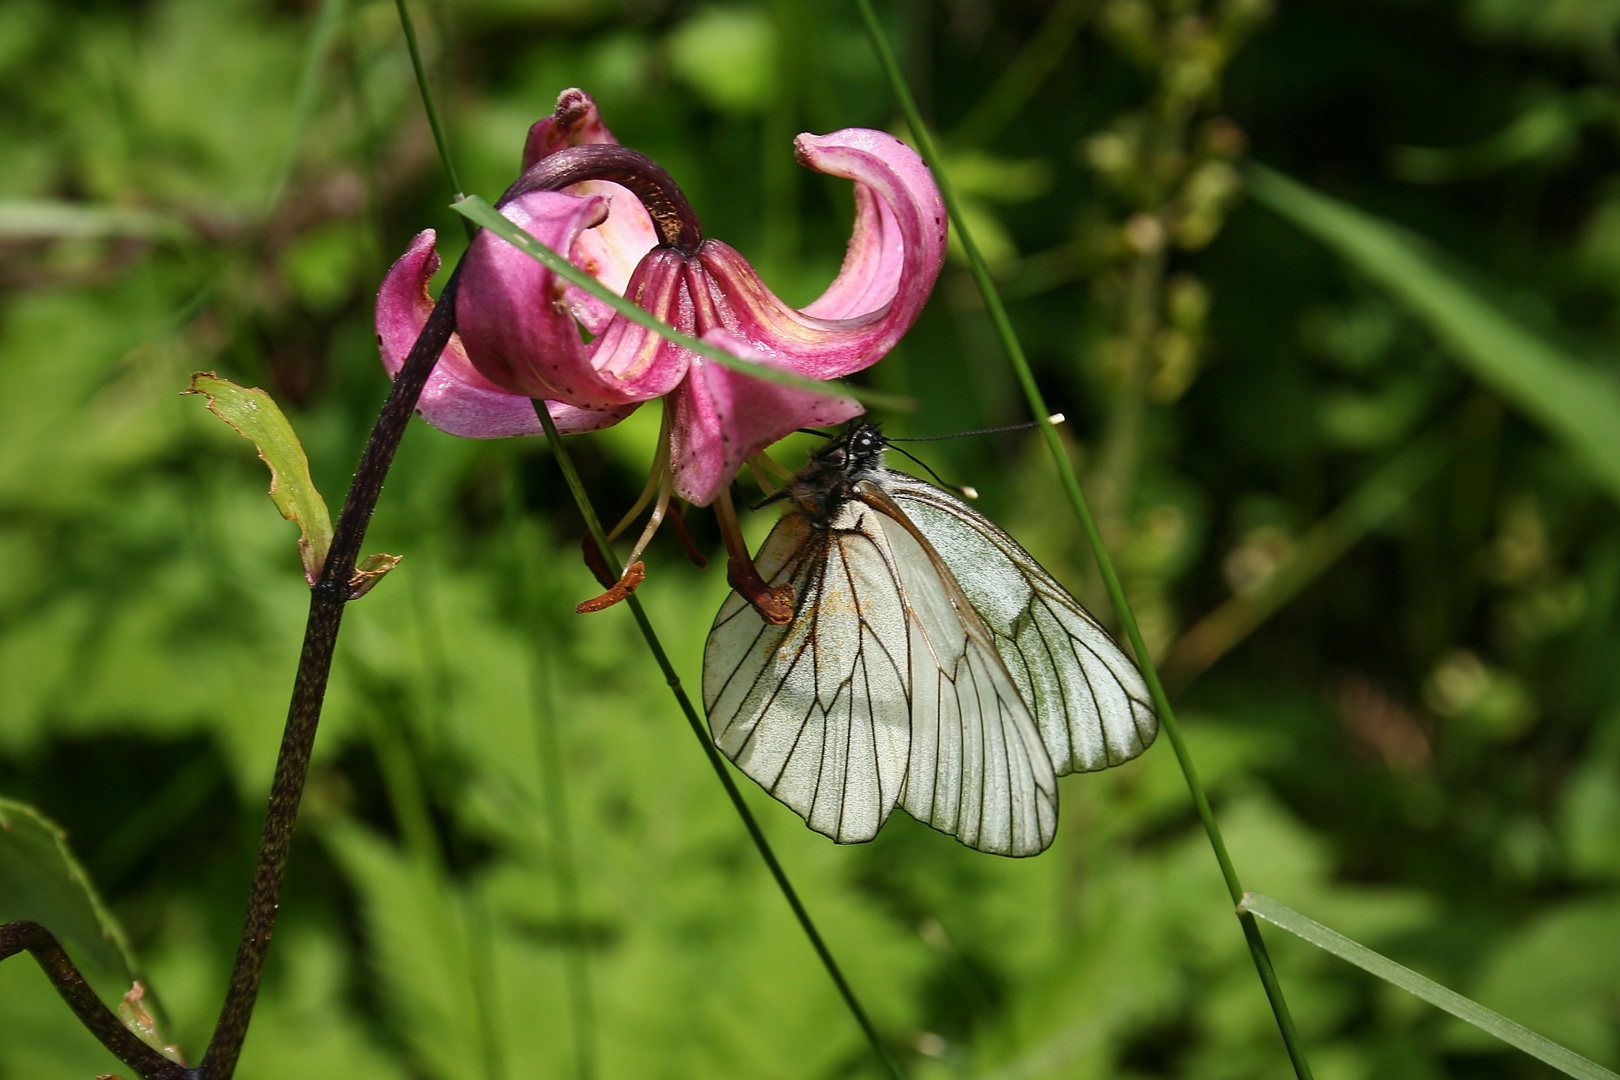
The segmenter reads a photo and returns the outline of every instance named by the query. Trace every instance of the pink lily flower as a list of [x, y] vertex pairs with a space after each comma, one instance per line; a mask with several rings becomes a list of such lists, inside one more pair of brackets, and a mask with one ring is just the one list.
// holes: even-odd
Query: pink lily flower
[[[796, 138], [795, 157], [808, 168], [855, 182], [856, 218], [842, 270], [820, 298], [799, 310], [776, 298], [741, 255], [720, 241], [706, 238], [676, 184], [650, 160], [618, 146], [587, 94], [571, 89], [560, 96], [556, 112], [530, 129], [520, 177], [498, 204], [502, 213], [601, 282], [677, 329], [742, 357], [819, 380], [834, 380], [866, 368], [882, 357], [915, 322], [938, 274], [945, 250], [946, 216], [934, 179], [918, 155], [894, 136], [862, 128]], [[645, 401], [666, 396], [665, 439], [653, 480], [664, 506], [670, 491], [697, 506], [720, 500], [726, 518], [726, 488], [750, 457], [798, 428], [843, 422], [862, 409], [832, 388], [823, 395], [783, 387], [730, 370], [646, 330], [563, 280], [487, 231], [476, 237], [463, 262], [456, 300], [456, 330], [424, 392], [418, 411], [429, 423], [453, 434], [478, 438], [540, 434], [531, 399], [544, 400], [560, 431], [574, 433], [610, 426]], [[420, 234], [389, 273], [378, 296], [377, 327], [384, 366], [396, 373], [432, 306], [426, 283], [438, 266], [432, 230]]]

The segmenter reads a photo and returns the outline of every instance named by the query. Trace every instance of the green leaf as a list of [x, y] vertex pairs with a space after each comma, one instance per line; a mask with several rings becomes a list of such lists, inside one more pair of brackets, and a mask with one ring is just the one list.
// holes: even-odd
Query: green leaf
[[607, 304], [620, 314], [676, 344], [728, 368], [764, 381], [812, 393], [845, 395], [869, 405], [899, 411], [912, 411], [916, 404], [911, 399], [838, 383], [825, 382], [745, 360], [682, 333], [661, 321], [575, 267], [555, 251], [504, 217], [479, 196], [470, 196], [452, 204], [452, 209], [511, 244], [556, 274]]
[[254, 444], [271, 473], [270, 496], [283, 517], [300, 525], [299, 549], [307, 581], [313, 585], [321, 572], [334, 533], [327, 505], [314, 484], [302, 445], [291, 425], [269, 394], [262, 390], [243, 388], [210, 372], [194, 373], [188, 393], [206, 395], [208, 409]]
[[1584, 461], [1613, 497], [1620, 498], [1620, 385], [1613, 377], [1565, 350], [1495, 306], [1431, 243], [1404, 229], [1317, 192], [1267, 168], [1251, 166], [1248, 190], [1261, 202], [1316, 238], [1404, 303], [1475, 377], [1566, 443]]
[[1620, 1080], [1620, 1075], [1421, 975], [1260, 893], [1245, 893], [1238, 910], [1252, 914], [1323, 949], [1473, 1025], [1570, 1076], [1588, 1080]]
[[86, 872], [71, 852], [62, 829], [29, 806], [0, 797], [0, 923], [21, 920], [35, 921], [50, 930], [89, 981], [127, 988], [133, 981], [133, 965], [124, 933], [97, 894]]

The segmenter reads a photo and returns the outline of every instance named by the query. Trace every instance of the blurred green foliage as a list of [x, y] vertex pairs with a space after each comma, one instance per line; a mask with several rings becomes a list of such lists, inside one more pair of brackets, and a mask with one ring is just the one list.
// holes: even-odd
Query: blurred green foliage
[[[1411, 447], [1451, 440], [1444, 466], [1309, 578], [1258, 629], [1218, 641], [1211, 667], [1182, 671], [1187, 731], [1245, 882], [1613, 1068], [1620, 1057], [1620, 531], [1600, 447], [1620, 328], [1620, 179], [1615, 159], [1618, 6], [1608, 0], [1392, 0], [999, 2], [903, 0], [884, 9], [1054, 408], [1060, 408], [1151, 644], [1168, 654], [1199, 620], [1286, 577], [1292, 554]], [[316, 484], [336, 505], [387, 387], [374, 350], [369, 303], [385, 266], [423, 226], [462, 245], [390, 2], [10, 0], [0, 12], [0, 788], [58, 821], [127, 931], [163, 1035], [196, 1057], [214, 1020], [236, 938], [306, 604], [294, 534], [269, 501], [252, 448], [180, 392], [197, 369], [269, 390], [302, 436]], [[870, 1076], [871, 1059], [687, 733], [625, 612], [570, 614], [597, 587], [576, 556], [582, 527], [541, 442], [465, 443], [417, 424], [407, 436], [367, 545], [406, 560], [348, 614], [266, 985], [239, 1074], [252, 1077]], [[833, 847], [756, 790], [748, 796], [865, 1001], [917, 1077], [1284, 1077], [1289, 1069], [1174, 761], [1162, 748], [1127, 768], [1063, 781], [1063, 819], [1053, 851], [1021, 863], [980, 856], [899, 816], [871, 846]], [[848, 226], [849, 193], [792, 165], [791, 135], [896, 120], [851, 6], [803, 1], [472, 0], [413, 8], [466, 185], [488, 199], [512, 178], [526, 129], [571, 84], [593, 92], [614, 132], [675, 174], [713, 234], [745, 251], [784, 298], [805, 303], [836, 272]], [[1546, 1071], [1305, 945], [1270, 937], [1318, 1077], [1541, 1077]], [[923, 402], [895, 431], [933, 434], [1020, 419], [1016, 393], [964, 271], [952, 262], [918, 328], [868, 379]], [[1100, 594], [1039, 446], [1017, 434], [930, 445], [932, 465], [981, 489], [988, 511], [1077, 589]], [[0, 965], [0, 1079], [64, 1080], [116, 1069], [25, 958]], [[690, 569], [668, 539], [653, 545], [642, 598], [690, 682], [724, 575]], [[658, 425], [652, 408], [573, 445], [602, 513], [614, 518], [639, 491]], [[1351, 208], [1338, 254], [1241, 192], [1246, 155]], [[1442, 319], [1375, 243], [1395, 225], [1444, 250]], [[1515, 365], [1551, 357], [1576, 377], [1551, 383]], [[1559, 423], [1593, 415], [1584, 443]]]

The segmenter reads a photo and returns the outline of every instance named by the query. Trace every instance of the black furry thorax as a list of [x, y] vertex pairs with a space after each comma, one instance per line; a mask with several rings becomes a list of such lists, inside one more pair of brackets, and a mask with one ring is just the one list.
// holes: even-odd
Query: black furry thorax
[[868, 420], [855, 420], [813, 452], [808, 462], [787, 485], [784, 493], [816, 527], [826, 528], [850, 498], [857, 482], [875, 477], [884, 467], [884, 442], [878, 425]]

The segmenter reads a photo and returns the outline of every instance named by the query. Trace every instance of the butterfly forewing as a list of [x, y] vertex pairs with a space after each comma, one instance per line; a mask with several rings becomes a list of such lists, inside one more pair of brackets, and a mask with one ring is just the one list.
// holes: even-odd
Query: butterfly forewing
[[734, 592], [721, 608], [705, 652], [705, 702], [717, 746], [763, 788], [801, 814], [811, 827], [843, 843], [870, 840], [892, 811], [904, 779], [909, 743], [908, 628], [896, 584], [872, 538], [858, 530], [818, 533], [800, 515], [789, 514], [776, 526], [755, 563], [768, 584], [791, 584], [800, 611], [816, 613], [782, 626], [768, 624]]
[[894, 470], [884, 470], [878, 483], [929, 540], [993, 636], [996, 649], [1033, 713], [1058, 774], [1115, 766], [1140, 754], [1156, 738], [1157, 721], [1148, 691], [1136, 667], [1107, 632], [1011, 537], [974, 509], [936, 487]]
[[871, 839], [898, 801], [914, 816], [981, 850], [1013, 855], [1034, 854], [1049, 845], [1056, 823], [1056, 784], [1039, 733], [984, 628], [929, 547], [889, 511], [851, 500], [826, 530], [813, 528], [802, 515], [789, 514], [775, 527], [755, 563], [767, 582], [794, 586], [796, 616], [786, 627], [767, 624], [735, 593], [720, 609], [705, 652], [705, 702], [716, 743], [738, 766], [822, 833], [845, 843]]

